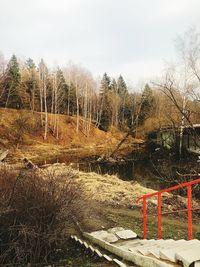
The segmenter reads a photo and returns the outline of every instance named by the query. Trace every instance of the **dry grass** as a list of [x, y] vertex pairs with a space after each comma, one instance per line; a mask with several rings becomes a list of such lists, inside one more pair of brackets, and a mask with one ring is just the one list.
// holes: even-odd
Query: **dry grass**
[[[112, 133], [106, 133], [98, 129], [91, 123], [91, 129], [88, 137], [84, 132], [84, 120], [80, 116], [80, 123], [79, 132], [77, 135], [76, 128], [76, 117], [70, 117], [66, 115], [58, 115], [59, 119], [59, 141], [52, 134], [50, 129], [52, 129], [55, 118], [55, 114], [48, 114], [49, 128], [49, 132], [48, 137], [46, 143], [60, 144], [61, 145], [67, 146], [72, 143], [72, 145], [77, 146], [81, 144], [86, 141], [91, 140], [88, 142], [94, 142], [98, 141], [100, 144], [106, 141], [111, 141], [112, 138], [115, 142], [115, 138], [119, 138], [123, 135], [115, 129], [112, 130]], [[26, 116], [30, 121], [37, 120], [40, 124], [40, 113], [36, 112], [34, 114], [30, 111], [26, 110], [2, 109], [1, 107], [0, 112], [0, 126], [5, 132], [9, 130], [14, 122], [20, 117]], [[33, 141], [43, 141], [43, 130], [38, 133], [32, 134], [29, 138], [35, 137]], [[2, 132], [0, 136], [1, 138]]]
[[89, 173], [79, 172], [79, 180], [83, 185], [87, 194], [93, 199], [106, 203], [118, 205], [129, 206], [135, 202], [136, 198], [142, 195], [154, 192], [152, 189], [145, 188], [136, 182], [124, 181], [116, 177], [118, 176], [105, 174], [106, 175], [101, 175], [94, 173]]
[[[59, 115], [59, 140], [54, 137], [50, 129], [48, 135], [47, 140], [43, 139], [44, 129], [40, 125], [40, 113], [35, 112], [34, 114], [30, 111], [24, 110], [4, 109], [0, 108], [0, 149], [10, 149], [9, 158], [11, 163], [19, 163], [22, 158], [26, 157], [38, 163], [44, 164], [45, 162], [49, 163], [58, 161], [60, 162], [64, 161], [65, 154], [68, 158], [71, 155], [78, 158], [88, 156], [105, 154], [113, 151], [114, 148], [119, 141], [124, 136], [121, 132], [114, 128], [112, 128], [110, 132], [104, 132], [96, 128], [94, 124], [91, 125], [91, 130], [89, 136], [86, 136], [84, 132], [84, 120], [80, 116], [80, 129], [78, 134], [76, 131], [76, 117], [71, 117], [64, 115]], [[49, 113], [49, 128], [52, 129], [55, 116]], [[127, 143], [122, 147], [128, 147], [130, 151], [132, 149], [131, 144], [133, 140], [127, 140]], [[24, 127], [19, 128], [17, 123], [22, 122]]]
[[[115, 175], [107, 175], [109, 174], [102, 175], [92, 172], [88, 173], [82, 172], [77, 172], [78, 178], [78, 182], [82, 185], [85, 193], [90, 200], [99, 201], [99, 202], [123, 206], [129, 206], [135, 203], [136, 199], [140, 196], [146, 194], [155, 192], [154, 190], [141, 186], [139, 183], [131, 181], [124, 181], [120, 179]], [[55, 164], [46, 168], [52, 170], [56, 173], [61, 173], [69, 168], [61, 164]]]
[[[78, 180], [91, 204], [94, 203], [99, 203], [99, 205], [111, 205], [117, 207], [133, 208], [137, 210], [141, 208], [143, 202], [136, 203], [137, 198], [143, 195], [148, 194], [155, 192], [156, 191], [145, 187], [141, 185], [137, 182], [131, 181], [124, 181], [120, 179], [115, 175], [107, 175], [109, 174], [102, 175], [92, 172], [88, 173], [82, 172], [77, 172]], [[187, 208], [187, 199], [178, 195], [173, 195], [169, 193], [163, 193], [162, 196], [162, 205], [163, 211], [172, 211], [176, 209], [183, 209]], [[148, 206], [148, 212], [157, 214], [157, 197], [152, 198], [147, 198]], [[48, 166], [48, 169], [53, 170], [56, 172], [61, 173], [69, 167], [59, 164]], [[197, 200], [193, 200], [193, 204], [194, 208], [199, 207], [199, 203]]]

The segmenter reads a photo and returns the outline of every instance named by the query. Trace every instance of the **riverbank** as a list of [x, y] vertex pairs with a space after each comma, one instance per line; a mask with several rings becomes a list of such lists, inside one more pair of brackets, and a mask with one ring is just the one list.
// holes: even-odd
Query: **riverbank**
[[[140, 235], [142, 235], [142, 203], [137, 203], [137, 198], [143, 195], [155, 192], [155, 190], [143, 186], [135, 181], [124, 181], [115, 175], [101, 175], [93, 172], [87, 173], [79, 171], [76, 171], [77, 179], [88, 201], [88, 209], [85, 210], [86, 215], [83, 223], [84, 227], [84, 231], [94, 231], [102, 228], [110, 228], [116, 226], [121, 226], [125, 228], [130, 228], [137, 232]], [[169, 238], [187, 238], [187, 214], [180, 213], [164, 216], [163, 217], [163, 238]], [[165, 212], [173, 212], [174, 210], [187, 209], [187, 199], [178, 195], [173, 195], [169, 193], [164, 193], [162, 197], [162, 207]], [[157, 231], [157, 199], [153, 198], [147, 199], [147, 211], [150, 216], [149, 219], [149, 238], [153, 238]], [[60, 173], [69, 168], [62, 164], [55, 164], [47, 167], [45, 170], [56, 173]], [[194, 214], [193, 218], [194, 220], [194, 235], [200, 233], [200, 226], [198, 222], [199, 218], [199, 214]], [[198, 208], [200, 203], [197, 199], [193, 201], [193, 208]], [[171, 228], [174, 223], [174, 227], [172, 230]]]
[[[99, 156], [108, 156], [113, 152], [117, 145], [123, 138], [126, 134], [113, 127], [112, 126], [108, 132], [105, 132], [95, 127], [95, 123], [91, 122], [90, 127], [90, 131], [86, 134], [84, 130], [87, 121], [80, 117], [79, 126], [77, 130], [76, 117], [64, 115], [57, 115], [59, 120], [59, 133], [56, 137], [53, 132], [53, 128], [54, 114], [48, 114], [49, 124], [49, 128], [47, 138], [44, 140], [44, 135], [43, 128], [40, 121], [40, 113], [24, 110], [4, 109], [0, 108], [0, 150], [10, 150], [6, 161], [11, 164], [20, 165], [23, 158], [28, 158], [38, 165], [48, 164], [58, 162], [66, 162], [64, 163], [78, 162], [86, 157]], [[136, 139], [130, 136], [129, 136], [117, 152], [115, 156], [123, 156], [138, 148], [144, 141], [141, 139]]]

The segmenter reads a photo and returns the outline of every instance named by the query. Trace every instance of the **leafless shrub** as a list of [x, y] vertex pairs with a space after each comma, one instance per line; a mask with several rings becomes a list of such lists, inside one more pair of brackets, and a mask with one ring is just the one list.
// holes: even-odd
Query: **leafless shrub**
[[[155, 157], [155, 158], [151, 157], [151, 165], [153, 172], [156, 176], [161, 186], [164, 188], [170, 187], [188, 182], [199, 178], [199, 176], [200, 170], [198, 165], [194, 159], [190, 161], [190, 158], [188, 158], [183, 161], [182, 162], [174, 158], [167, 158], [166, 154], [164, 158], [160, 159]], [[198, 201], [200, 194], [200, 184], [195, 184], [197, 185], [193, 185], [193, 197], [197, 199]], [[178, 189], [174, 191], [171, 192], [175, 194], [186, 197], [187, 195], [187, 187], [183, 187]], [[166, 153], [161, 150], [161, 153]], [[189, 156], [192, 157], [192, 155]]]
[[17, 145], [25, 143], [26, 139], [26, 135], [35, 134], [41, 129], [41, 125], [40, 125], [38, 116], [33, 114], [21, 111], [20, 111], [17, 117], [12, 121], [11, 125], [11, 129], [12, 135], [9, 136], [9, 140], [14, 144], [18, 144]]
[[44, 172], [34, 171], [26, 171], [17, 175], [12, 172], [4, 170], [0, 170], [0, 183], [1, 187], [0, 194], [0, 264], [6, 264], [11, 263], [20, 264], [33, 263], [31, 264], [41, 263], [48, 263], [55, 260], [57, 248], [60, 248], [67, 237], [66, 226], [73, 223], [74, 219], [80, 221], [82, 218], [82, 210], [83, 196], [81, 188], [76, 179], [76, 174], [70, 170], [60, 174], [48, 171]]

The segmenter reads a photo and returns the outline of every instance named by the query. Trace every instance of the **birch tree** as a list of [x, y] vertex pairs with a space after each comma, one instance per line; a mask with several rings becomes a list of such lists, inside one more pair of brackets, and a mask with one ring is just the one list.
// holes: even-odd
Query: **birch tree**
[[165, 75], [160, 82], [154, 82], [173, 104], [176, 108], [179, 113], [180, 139], [179, 150], [180, 158], [182, 153], [182, 144], [183, 130], [185, 125], [189, 125], [193, 129], [193, 133], [195, 136], [195, 140], [199, 139], [193, 125], [193, 120], [191, 115], [193, 111], [191, 103], [199, 100], [200, 71], [200, 36], [193, 28], [186, 32], [183, 36], [179, 37], [176, 41], [176, 46], [178, 54], [178, 60], [173, 65], [168, 68]]
[[[41, 122], [44, 127], [44, 140], [48, 139], [47, 138], [48, 128], [48, 117], [47, 100], [47, 83], [48, 71], [46, 66], [42, 58], [39, 65], [39, 69], [40, 87], [40, 106], [41, 118]], [[43, 108], [44, 110], [44, 118], [43, 115]]]

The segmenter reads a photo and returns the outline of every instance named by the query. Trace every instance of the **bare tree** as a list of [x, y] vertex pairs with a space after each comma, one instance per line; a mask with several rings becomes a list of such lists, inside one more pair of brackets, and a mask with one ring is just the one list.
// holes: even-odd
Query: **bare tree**
[[[45, 65], [43, 60], [42, 59], [39, 65], [39, 69], [40, 85], [40, 100], [41, 122], [45, 129], [44, 130], [44, 139], [45, 141], [47, 137], [48, 127], [48, 118], [47, 101], [47, 77], [48, 73], [47, 72], [47, 68]], [[45, 114], [43, 119], [43, 104], [44, 106], [44, 110]]]
[[172, 66], [174, 67], [169, 67], [162, 81], [152, 83], [156, 86], [164, 93], [173, 104], [176, 108], [180, 115], [180, 120], [179, 124], [180, 128], [180, 137], [179, 152], [181, 157], [183, 130], [185, 125], [189, 125], [192, 129], [195, 137], [195, 140], [199, 138], [195, 130], [193, 120], [191, 116], [192, 112], [192, 107], [191, 103], [195, 100], [195, 101], [199, 101], [199, 97], [200, 73], [200, 36], [193, 28], [177, 39], [176, 44], [179, 56], [177, 63]]
[[[81, 126], [83, 129], [83, 133], [87, 136], [89, 135], [91, 123], [96, 114], [93, 113], [96, 111], [95, 106], [95, 101], [93, 101], [94, 95], [95, 95], [96, 83], [93, 78], [90, 72], [84, 68], [81, 67], [72, 63], [68, 65], [68, 66], [64, 71], [65, 77], [68, 82], [68, 85], [71, 87], [73, 84], [75, 88], [75, 95], [76, 117], [76, 128], [77, 134], [81, 129], [82, 131]], [[67, 113], [69, 116], [69, 112], [70, 106], [69, 107], [70, 100], [69, 102], [70, 94], [70, 90], [68, 90], [68, 102]], [[81, 124], [80, 116], [83, 116], [83, 121]]]

